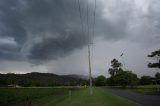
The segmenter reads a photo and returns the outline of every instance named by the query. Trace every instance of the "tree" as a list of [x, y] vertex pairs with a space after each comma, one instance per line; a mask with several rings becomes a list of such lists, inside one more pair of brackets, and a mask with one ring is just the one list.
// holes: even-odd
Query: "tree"
[[119, 73], [120, 72], [124, 70], [120, 67], [122, 67], [122, 63], [120, 63], [117, 59], [113, 59], [112, 61], [111, 59], [111, 67], [113, 68], [109, 68], [109, 70], [108, 71], [111, 76], [112, 77]]
[[126, 86], [130, 86], [133, 87], [137, 85], [138, 81], [137, 75], [133, 73], [130, 71], [123, 71], [115, 75], [114, 79], [116, 82], [116, 84], [122, 86], [124, 89]]
[[108, 70], [111, 76], [109, 79], [108, 77], [106, 83], [111, 86], [115, 86], [115, 85], [124, 87], [125, 88], [127, 86], [135, 87], [133, 86], [137, 85], [138, 81], [137, 75], [133, 73], [130, 71], [122, 71], [124, 70], [120, 67], [122, 67], [122, 63], [120, 63], [117, 59], [113, 59], [111, 62], [111, 67], [113, 67], [108, 69], [110, 70]]
[[102, 75], [98, 76], [95, 80], [95, 85], [98, 86], [105, 86], [106, 82], [106, 77]]
[[142, 76], [140, 79], [140, 85], [148, 85], [153, 84], [152, 79], [153, 81], [153, 78], [149, 76]]
[[157, 58], [157, 62], [153, 63], [149, 63], [148, 66], [150, 68], [160, 68], [160, 50], [158, 50], [153, 52], [149, 55], [148, 56], [148, 57]]
[[155, 75], [156, 80], [157, 79], [160, 79], [160, 73], [157, 72]]

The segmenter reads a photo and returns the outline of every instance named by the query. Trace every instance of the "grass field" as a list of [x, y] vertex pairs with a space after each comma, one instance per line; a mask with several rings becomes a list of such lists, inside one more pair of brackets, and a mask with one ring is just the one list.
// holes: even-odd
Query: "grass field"
[[90, 95], [89, 93], [89, 89], [83, 89], [75, 92], [71, 94], [72, 95], [68, 97], [62, 101], [57, 103], [53, 105], [52, 102], [53, 101], [46, 103], [48, 104], [44, 104], [41, 106], [135, 106], [139, 105], [135, 103], [126, 99], [124, 99], [118, 96], [113, 95], [109, 93], [107, 93], [99, 89], [95, 88], [93, 88], [93, 95]]
[[[0, 89], [0, 106], [42, 106], [121, 106], [134, 106], [139, 105], [135, 103], [126, 99], [124, 99], [118, 96], [113, 95], [109, 93], [107, 93], [97, 88], [93, 88], [93, 93], [92, 97], [89, 93], [89, 89], [87, 88], [76, 89], [64, 88], [28, 88], [30, 89], [25, 88], [21, 89], [21, 88], [16, 89], [14, 88], [10, 88], [6, 89]], [[30, 102], [31, 100], [31, 104]]]
[[123, 89], [131, 91], [140, 93], [144, 94], [153, 95], [160, 95], [160, 85], [138, 85], [140, 86], [136, 86], [132, 88], [133, 87], [128, 86], [125, 88], [120, 87], [122, 86], [111, 86], [113, 87], [108, 86], [106, 86], [114, 89]]
[[160, 85], [145, 85], [141, 86], [138, 86], [135, 88], [134, 89], [130, 89], [130, 90], [141, 93], [145, 94], [149, 94], [153, 95], [151, 94], [156, 95], [160, 95]]
[[0, 88], [0, 106], [23, 106], [21, 105], [26, 106], [29, 104], [30, 104], [34, 105], [32, 106], [40, 104], [44, 102], [46, 102], [51, 99], [53, 100], [57, 100], [63, 97], [68, 95], [68, 91], [72, 88], [64, 88], [66, 89], [62, 88]]

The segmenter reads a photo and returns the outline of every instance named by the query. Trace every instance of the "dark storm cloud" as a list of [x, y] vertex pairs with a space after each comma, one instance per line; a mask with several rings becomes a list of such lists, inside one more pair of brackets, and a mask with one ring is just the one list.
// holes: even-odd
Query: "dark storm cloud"
[[84, 38], [79, 35], [78, 36], [79, 32], [72, 32], [72, 34], [71, 32], [67, 38], [66, 34], [63, 38], [63, 35], [62, 37], [46, 39], [43, 39], [43, 43], [42, 41], [41, 44], [35, 44], [32, 48], [30, 52], [31, 54], [27, 56], [31, 59], [36, 60], [38, 60], [37, 62], [36, 63], [38, 62], [39, 61], [39, 64], [41, 61], [40, 62], [39, 60], [44, 60], [42, 61], [47, 60], [50, 60], [51, 56], [53, 60], [54, 59], [57, 59], [59, 57], [63, 57], [67, 55], [71, 54], [71, 51], [72, 53], [74, 49], [78, 49], [83, 47], [85, 45], [84, 40]]
[[22, 25], [21, 26], [21, 21], [23, 17], [22, 16], [20, 12], [20, 11], [16, 10], [19, 8], [19, 2], [17, 1], [5, 0], [1, 0], [0, 3], [0, 59], [3, 60], [24, 60], [20, 52], [21, 47], [25, 41], [26, 37], [27, 37], [26, 32]]
[[[0, 59], [11, 58], [11, 59], [20, 60], [16, 57], [24, 57], [29, 59], [29, 61], [36, 63], [40, 63], [37, 61], [43, 61], [55, 59], [69, 55], [75, 50], [82, 48], [87, 44], [86, 30], [87, 26], [87, 18], [86, 14], [87, 14], [86, 0], [80, 0], [82, 15], [83, 22], [85, 35], [82, 31], [80, 17], [78, 9], [78, 5], [77, 0], [0, 0], [0, 39], [6, 39], [6, 37], [14, 38], [11, 41], [16, 43], [15, 47], [11, 47], [6, 43], [0, 44]], [[112, 2], [115, 0], [108, 0], [105, 5], [100, 2], [97, 1], [96, 20], [95, 36], [97, 37], [100, 36], [108, 40], [117, 40], [126, 38], [132, 35], [137, 35], [138, 31], [137, 29], [143, 28], [144, 29], [141, 31], [148, 30], [144, 28], [144, 20], [135, 20], [138, 18], [134, 18], [134, 15], [141, 14], [139, 11], [135, 10], [134, 6], [132, 2], [126, 2], [122, 0], [119, 2]], [[90, 34], [92, 33], [93, 17], [94, 2], [90, 0], [89, 5], [89, 16]], [[157, 16], [154, 9], [151, 9], [153, 14], [152, 17], [148, 15], [149, 19], [158, 20], [157, 18], [155, 19]], [[139, 27], [135, 27], [137, 32], [132, 30], [130, 25], [135, 26], [137, 22]], [[159, 21], [154, 28], [154, 30], [160, 26]], [[159, 33], [156, 29], [157, 34], [154, 36], [157, 37]], [[146, 33], [145, 33], [141, 33], [143, 38]], [[147, 23], [147, 24], [154, 25], [151, 23]], [[142, 19], [139, 16], [138, 19]]]
[[79, 17], [74, 17], [78, 15], [79, 15], [75, 5], [76, 5], [74, 0], [67, 1], [63, 0], [38, 0], [40, 1], [34, 0], [30, 1], [24, 0], [17, 0], [13, 1], [9, 0], [4, 0], [0, 1], [0, 34], [1, 38], [4, 37], [12, 37], [17, 44], [19, 48], [11, 48], [10, 45], [5, 44], [1, 45], [0, 46], [0, 58], [3, 59], [13, 59], [17, 60], [17, 55], [24, 55], [30, 59], [31, 61], [42, 60], [48, 60], [55, 59], [55, 58], [67, 55], [77, 48], [80, 48], [85, 45], [84, 38], [84, 34], [83, 36], [81, 31], [80, 33], [81, 28], [79, 24], [80, 24]]
[[21, 22], [23, 18], [22, 14], [21, 13], [18, 9], [20, 9], [18, 5], [19, 5], [19, 2], [17, 0], [13, 1], [9, 0], [1, 0], [0, 3], [0, 28], [1, 28], [0, 32], [0, 36], [14, 37], [14, 39], [19, 43], [23, 43], [25, 41], [27, 34], [26, 36], [26, 32], [24, 28], [21, 24]]
[[[82, 32], [81, 29], [81, 25], [78, 10], [78, 5], [76, 0], [72, 0], [68, 1], [64, 0], [38, 0], [40, 1], [34, 0], [30, 1], [24, 0], [19, 0], [13, 1], [7, 0], [3, 0], [0, 4], [1, 11], [0, 18], [1, 27], [0, 36], [2, 36], [13, 37], [19, 48], [14, 48], [7, 50], [7, 53], [4, 53], [5, 49], [4, 48], [9, 45], [2, 45], [1, 48], [1, 57], [6, 58], [8, 54], [8, 60], [11, 56], [11, 60], [14, 56], [16, 61], [16, 56], [19, 55], [26, 56], [30, 61], [35, 62], [47, 60], [55, 59], [59, 57], [63, 57], [68, 55], [72, 53], [75, 49], [81, 48], [85, 46], [87, 41], [85, 36]], [[84, 12], [84, 1], [82, 1], [81, 4], [82, 12]], [[83, 17], [83, 19], [85, 18], [87, 17]]]
[[1, 60], [5, 60], [16, 61], [14, 60], [20, 61], [24, 60], [24, 57], [20, 57], [22, 56], [20, 55], [16, 52], [8, 52], [0, 51], [0, 58]]
[[37, 63], [37, 62], [42, 60], [43, 61], [47, 60], [56, 59], [59, 57], [63, 57], [68, 55], [72, 53], [72, 51], [76, 49], [81, 48], [86, 44], [85, 40], [85, 36], [83, 34], [81, 30], [81, 24], [80, 24], [78, 11], [77, 11], [75, 6], [76, 4], [75, 0], [65, 1], [60, 1], [56, 0], [54, 1], [48, 0], [50, 1], [39, 0], [41, 1], [34, 1], [28, 2], [29, 7], [30, 8], [25, 11], [26, 15], [26, 17], [24, 23], [26, 25], [26, 29], [30, 34], [31, 38], [27, 39], [30, 43], [31, 44], [24, 46], [28, 48], [29, 52], [27, 56], [32, 61]]

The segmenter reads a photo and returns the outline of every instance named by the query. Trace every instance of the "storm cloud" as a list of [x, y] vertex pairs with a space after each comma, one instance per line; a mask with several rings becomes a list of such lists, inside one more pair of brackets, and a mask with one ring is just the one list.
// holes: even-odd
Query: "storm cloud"
[[[78, 0], [38, 0], [40, 1], [34, 0], [30, 1], [26, 0], [17, 0], [13, 1], [7, 0], [2, 0], [0, 3], [0, 20], [1, 26], [0, 35], [1, 39], [5, 39], [6, 37], [10, 37], [17, 45], [17, 47], [5, 50], [3, 46], [9, 46], [7, 45], [1, 45], [1, 57], [5, 58], [5, 55], [9, 55], [8, 60], [10, 56], [14, 59], [18, 59], [16, 56], [22, 55], [22, 57], [25, 57], [32, 61], [37, 62], [41, 60], [43, 61], [48, 60], [55, 59], [66, 56], [72, 53], [75, 49], [79, 49], [84, 47], [87, 43], [87, 34], [82, 32], [81, 23], [78, 7]], [[103, 15], [103, 6], [99, 1], [97, 4], [96, 17], [97, 27], [95, 35], [99, 36], [103, 35], [104, 38], [109, 39], [118, 40], [116, 39], [121, 39], [127, 36], [126, 31], [128, 17], [126, 17], [129, 11], [121, 11], [117, 15], [121, 16], [116, 16], [117, 11], [115, 10], [114, 6], [110, 9], [108, 11], [114, 10], [113, 15], [114, 15], [113, 20], [107, 19]], [[87, 15], [86, 14], [86, 6], [87, 2], [85, 0], [81, 0], [80, 2], [82, 18], [84, 26], [84, 32], [86, 32]], [[92, 34], [93, 15], [94, 9], [94, 2], [89, 0], [89, 20], [90, 34]], [[2, 53], [5, 51], [9, 52], [5, 54]], [[118, 7], [120, 8], [124, 7], [123, 5]], [[123, 25], [123, 27], [120, 26]]]
[[[11, 41], [16, 43], [17, 47], [14, 48], [6, 47], [11, 49], [5, 50], [6, 46], [11, 46], [9, 45], [1, 44], [1, 57], [5, 58], [7, 54], [3, 54], [3, 52], [7, 50], [9, 57], [7, 58], [17, 56], [11, 53], [13, 52], [13, 51], [19, 55], [23, 55], [24, 56], [30, 60], [47, 60], [54, 59], [68, 55], [74, 50], [80, 48], [81, 48], [85, 45], [86, 45], [85, 39], [86, 39], [85, 35], [82, 33], [81, 29], [81, 25], [77, 6], [77, 1], [73, 0], [68, 1], [64, 0], [38, 0], [40, 1], [35, 0], [31, 1], [25, 0], [17, 0], [13, 1], [7, 0], [4, 0], [0, 1], [0, 14], [0, 21], [1, 25], [0, 36], [1, 39], [9, 38], [14, 39]], [[82, 13], [84, 6], [84, 2], [81, 2]]]
[[[0, 61], [6, 60], [9, 61], [22, 61], [31, 63], [36, 64], [44, 64], [45, 62], [54, 61], [65, 58], [80, 50], [83, 50], [87, 46], [88, 42], [87, 31], [87, 0], [79, 0], [81, 8], [82, 22], [81, 20], [79, 10], [78, 0], [0, 0]], [[128, 42], [132, 43], [136, 45], [139, 44], [144, 50], [148, 47], [152, 48], [152, 50], [159, 46], [160, 38], [160, 1], [158, 0], [97, 0], [96, 9], [94, 43], [98, 42], [100, 38], [101, 41], [113, 43], [120, 42]], [[89, 10], [88, 14], [89, 32], [90, 38], [93, 34], [94, 14], [94, 8], [95, 4], [94, 0], [88, 0], [89, 6], [88, 4]], [[107, 49], [112, 51], [110, 47]], [[83, 25], [83, 31], [82, 28], [82, 23]]]

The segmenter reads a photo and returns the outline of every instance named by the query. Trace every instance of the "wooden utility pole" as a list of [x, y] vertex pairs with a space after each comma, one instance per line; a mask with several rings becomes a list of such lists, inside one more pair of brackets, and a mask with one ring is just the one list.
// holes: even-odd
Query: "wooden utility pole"
[[88, 44], [88, 56], [89, 68], [89, 73], [90, 85], [90, 95], [94, 94], [93, 93], [92, 88], [92, 80], [91, 67], [91, 62], [90, 49], [90, 44]]

